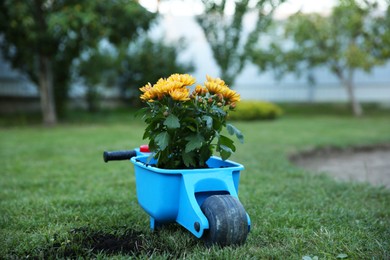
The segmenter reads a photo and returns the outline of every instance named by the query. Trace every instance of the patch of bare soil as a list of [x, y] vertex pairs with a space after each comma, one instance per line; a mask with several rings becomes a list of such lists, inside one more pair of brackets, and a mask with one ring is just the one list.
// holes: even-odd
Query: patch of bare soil
[[66, 238], [59, 238], [56, 234], [46, 246], [42, 248], [36, 248], [30, 252], [26, 252], [21, 255], [10, 253], [5, 259], [25, 259], [29, 258], [34, 259], [76, 259], [80, 258], [91, 259], [91, 258], [95, 259], [97, 254], [104, 253], [110, 256], [120, 254], [135, 256], [148, 250], [145, 246], [144, 236], [141, 232], [130, 229], [124, 229], [124, 227], [118, 227], [118, 233], [106, 233], [102, 231], [92, 229], [88, 227], [80, 227], [71, 230]]
[[[166, 236], [160, 236], [159, 232], [145, 233], [133, 229], [126, 226], [110, 227], [111, 232], [108, 233], [104, 231], [94, 229], [89, 226], [71, 229], [66, 236], [59, 237], [56, 233], [43, 247], [37, 247], [30, 251], [21, 253], [15, 252], [11, 252], [3, 258], [0, 255], [0, 259], [86, 259], [107, 258], [109, 259], [117, 257], [136, 258], [143, 254], [144, 256], [163, 255], [170, 259], [177, 259], [182, 258], [188, 248], [191, 248], [200, 243], [195, 239], [190, 240], [186, 247], [182, 249], [177, 249], [176, 245], [171, 243], [166, 243]], [[175, 231], [182, 227], [175, 224], [167, 224], [164, 228]], [[106, 256], [99, 256], [103, 254]]]
[[325, 173], [333, 177], [337, 180], [344, 181], [350, 181], [367, 182], [376, 186], [385, 186], [386, 188], [390, 188], [390, 144], [382, 144], [378, 145], [354, 147], [343, 149], [331, 147], [306, 151], [290, 156], [290, 160], [296, 165], [317, 174]]

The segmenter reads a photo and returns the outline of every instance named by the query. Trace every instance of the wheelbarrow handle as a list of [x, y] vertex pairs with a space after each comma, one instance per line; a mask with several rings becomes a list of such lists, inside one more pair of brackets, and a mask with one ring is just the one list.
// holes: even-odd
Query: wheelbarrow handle
[[124, 160], [128, 160], [133, 157], [137, 155], [137, 152], [134, 150], [124, 150], [120, 151], [114, 151], [110, 152], [108, 151], [104, 151], [103, 156], [104, 162], [113, 161]]

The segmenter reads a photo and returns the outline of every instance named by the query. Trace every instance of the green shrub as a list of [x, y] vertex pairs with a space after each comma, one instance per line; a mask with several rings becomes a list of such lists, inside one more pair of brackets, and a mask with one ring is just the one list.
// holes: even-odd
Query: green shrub
[[231, 113], [229, 118], [232, 120], [241, 120], [245, 121], [254, 120], [265, 120], [274, 119], [279, 117], [283, 114], [283, 110], [278, 106], [272, 103], [263, 101], [251, 101], [245, 100], [238, 103], [235, 111]]

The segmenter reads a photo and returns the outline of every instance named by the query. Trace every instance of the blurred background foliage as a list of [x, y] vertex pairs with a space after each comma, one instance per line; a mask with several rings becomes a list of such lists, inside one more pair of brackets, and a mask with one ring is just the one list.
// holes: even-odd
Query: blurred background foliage
[[[389, 45], [383, 44], [390, 41], [389, 16], [379, 15], [377, 1], [340, 0], [338, 4], [333, 8], [332, 13], [326, 16], [319, 13], [304, 13], [300, 11], [289, 17], [284, 21], [278, 36], [271, 42], [266, 50], [253, 46], [249, 50], [249, 56], [253, 63], [258, 65], [262, 70], [273, 69], [277, 77], [281, 78], [293, 72], [298, 76], [306, 75], [309, 81], [315, 82], [313, 70], [317, 68], [325, 68], [335, 75], [347, 92], [354, 116], [360, 116], [364, 113], [355, 93], [355, 76], [357, 71], [371, 72], [374, 68], [385, 64], [390, 59]], [[387, 14], [390, 10], [387, 6]]]
[[[101, 88], [116, 88], [124, 102], [137, 107], [138, 88], [149, 82], [154, 82], [161, 77], [166, 77], [173, 73], [189, 73], [197, 69], [191, 60], [184, 61], [177, 58], [187, 49], [186, 39], [175, 41], [169, 41], [163, 36], [150, 38], [149, 31], [160, 22], [160, 13], [147, 11], [137, 0], [94, 1], [90, 0], [81, 1], [69, 0], [56, 1], [40, 0], [5, 0], [0, 2], [0, 46], [3, 58], [8, 61], [17, 69], [29, 77], [39, 88], [42, 117], [45, 124], [52, 125], [65, 115], [71, 84], [77, 81], [82, 83], [86, 89], [85, 95], [88, 111], [93, 112], [99, 110]], [[275, 77], [281, 78], [292, 72], [299, 76], [305, 75], [314, 84], [315, 80], [312, 70], [318, 67], [328, 68], [340, 81], [347, 91], [352, 110], [355, 115], [361, 115], [363, 111], [354, 93], [354, 74], [359, 70], [370, 72], [374, 67], [384, 65], [390, 57], [389, 45], [390, 41], [390, 15], [389, 1], [385, 0], [387, 4], [385, 14], [379, 15], [377, 1], [340, 0], [329, 15], [311, 14], [299, 12], [282, 21], [274, 19], [273, 14], [277, 8], [284, 0], [207, 1], [199, 0], [203, 5], [203, 12], [195, 18], [204, 35], [220, 72], [219, 76], [232, 86], [244, 67], [249, 63], [256, 65], [260, 72], [274, 71]], [[244, 19], [249, 13], [256, 16], [253, 28], [244, 34]], [[267, 38], [270, 34], [275, 35], [274, 40], [267, 44]], [[261, 104], [258, 107], [269, 107]]]
[[52, 1], [36, 0], [26, 1], [22, 0], [10, 1], [5, 0], [0, 2], [0, 34], [2, 35], [1, 48], [4, 57], [11, 62], [12, 66], [27, 74], [31, 80], [39, 86], [44, 123], [51, 125], [57, 123], [57, 113], [62, 114], [66, 103], [71, 77], [71, 68], [75, 60], [85, 52], [96, 48], [101, 40], [105, 39], [115, 46], [121, 46], [127, 44], [149, 28], [156, 15], [147, 11], [135, 1], [118, 0], [114, 1], [94, 1], [90, 0], [82, 1]]
[[184, 50], [186, 45], [183, 39], [171, 44], [166, 43], [162, 38], [158, 39], [152, 39], [145, 35], [132, 41], [127, 45], [115, 48], [115, 46], [109, 46], [92, 50], [87, 55], [78, 59], [75, 72], [87, 87], [86, 97], [88, 110], [93, 113], [99, 110], [99, 105], [101, 97], [98, 87], [102, 85], [109, 88], [115, 87], [119, 89], [120, 96], [123, 101], [132, 106], [137, 107], [141, 105], [139, 98], [139, 88], [143, 86], [148, 82], [155, 82], [162, 77], [166, 77], [174, 73], [188, 73], [194, 70], [194, 66], [191, 61], [183, 62], [178, 60], [180, 51]]
[[180, 39], [176, 42], [169, 44], [165, 42], [163, 38], [156, 39], [152, 39], [148, 37], [141, 37], [130, 44], [128, 49], [124, 53], [122, 58], [120, 58], [120, 65], [118, 79], [122, 94], [125, 99], [130, 101], [133, 106], [140, 106], [139, 92], [138, 88], [143, 86], [150, 82], [152, 83], [163, 77], [165, 78], [174, 73], [191, 73], [195, 68], [192, 61], [182, 61], [178, 60], [180, 52], [184, 51], [186, 47], [186, 43], [184, 39]]
[[246, 121], [261, 120], [270, 120], [275, 119], [283, 115], [283, 111], [281, 107], [277, 105], [270, 102], [263, 101], [249, 100], [243, 100], [237, 104], [237, 106], [234, 112], [229, 114], [229, 119], [234, 120]]

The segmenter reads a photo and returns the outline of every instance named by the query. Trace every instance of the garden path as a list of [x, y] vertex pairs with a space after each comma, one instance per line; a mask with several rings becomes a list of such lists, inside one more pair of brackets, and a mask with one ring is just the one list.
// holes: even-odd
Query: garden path
[[390, 144], [376, 146], [356, 147], [355, 148], [343, 149], [329, 148], [304, 152], [290, 157], [291, 161], [298, 166], [308, 170], [316, 174], [326, 173], [340, 181], [350, 181], [367, 182], [376, 186], [384, 186], [390, 189]]

